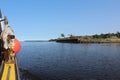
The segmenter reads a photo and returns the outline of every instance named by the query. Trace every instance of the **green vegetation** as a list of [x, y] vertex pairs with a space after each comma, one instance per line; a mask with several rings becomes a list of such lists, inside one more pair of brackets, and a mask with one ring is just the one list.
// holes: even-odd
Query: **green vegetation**
[[110, 38], [120, 38], [120, 32], [116, 32], [118, 33], [110, 33], [97, 35], [98, 34], [91, 36], [94, 38], [103, 38], [101, 39]]
[[65, 35], [63, 34], [61, 34], [61, 37], [65, 37]]
[[70, 37], [65, 37], [65, 35], [63, 34], [61, 34], [61, 38], [53, 39], [49, 40], [51, 41], [62, 42], [66, 42], [70, 43], [68, 42], [73, 43], [71, 42], [76, 43], [120, 43], [120, 32], [115, 32], [117, 33], [113, 33], [101, 34], [97, 35], [99, 34], [97, 34], [89, 36], [73, 36], [72, 34], [68, 36]]

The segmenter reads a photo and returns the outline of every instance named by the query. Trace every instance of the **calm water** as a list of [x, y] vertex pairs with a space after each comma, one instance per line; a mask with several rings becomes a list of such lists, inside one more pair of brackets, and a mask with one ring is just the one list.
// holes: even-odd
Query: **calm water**
[[20, 67], [29, 71], [30, 73], [39, 78], [39, 80], [120, 80], [120, 44], [74, 44], [64, 43], [46, 42], [22, 42], [22, 48], [21, 52], [17, 55], [18, 59], [19, 67]]

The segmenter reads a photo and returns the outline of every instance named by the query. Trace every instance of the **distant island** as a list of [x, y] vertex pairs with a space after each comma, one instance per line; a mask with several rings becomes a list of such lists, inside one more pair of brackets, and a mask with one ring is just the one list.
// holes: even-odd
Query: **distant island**
[[49, 42], [49, 40], [26, 40], [23, 42]]
[[79, 36], [69, 35], [69, 37], [65, 37], [65, 35], [63, 34], [61, 34], [61, 38], [54, 39], [50, 39], [49, 41], [53, 41], [67, 43], [120, 43], [120, 32], [115, 32], [117, 33], [113, 33], [99, 34], [100, 35], [97, 34], [89, 36]]

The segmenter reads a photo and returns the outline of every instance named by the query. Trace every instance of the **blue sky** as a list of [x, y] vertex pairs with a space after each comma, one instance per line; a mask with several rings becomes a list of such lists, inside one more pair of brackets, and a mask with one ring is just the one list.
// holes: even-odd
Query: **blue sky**
[[27, 39], [34, 40], [47, 40], [52, 38], [56, 38], [60, 37], [60, 34], [63, 33], [67, 36], [69, 35], [67, 34], [80, 35], [89, 35], [96, 34], [113, 32], [120, 31], [120, 0], [10, 0], [1, 0], [0, 3], [0, 7], [2, 11], [3, 15], [8, 17], [9, 23], [10, 25], [13, 29], [17, 38], [20, 40], [29, 40]]

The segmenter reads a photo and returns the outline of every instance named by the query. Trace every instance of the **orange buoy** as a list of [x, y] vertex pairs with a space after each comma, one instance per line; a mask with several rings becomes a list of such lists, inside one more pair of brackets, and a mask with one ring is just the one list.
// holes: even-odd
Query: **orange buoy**
[[14, 53], [16, 54], [20, 51], [21, 47], [21, 45], [19, 40], [15, 38], [14, 41]]

